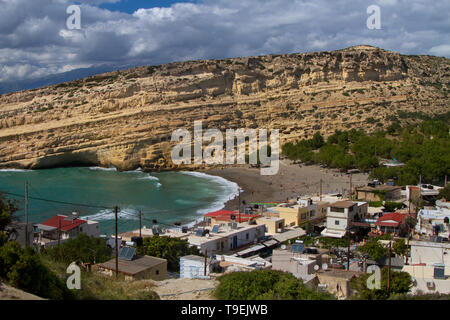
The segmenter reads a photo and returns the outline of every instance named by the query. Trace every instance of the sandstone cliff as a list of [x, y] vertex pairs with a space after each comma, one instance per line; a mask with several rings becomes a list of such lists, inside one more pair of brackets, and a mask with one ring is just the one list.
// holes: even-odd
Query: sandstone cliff
[[327, 137], [337, 129], [360, 128], [370, 131], [389, 126], [397, 111], [420, 112], [431, 115], [449, 111], [448, 90], [450, 75], [450, 59], [426, 56], [405, 56], [369, 46], [357, 46], [338, 51], [239, 58], [220, 60], [178, 62], [159, 66], [142, 67], [108, 73], [47, 87], [0, 96], [0, 167], [31, 168], [43, 168], [67, 165], [86, 165], [115, 166], [121, 170], [135, 169], [139, 166], [146, 170], [163, 170], [176, 168], [170, 160], [171, 134], [177, 128], [192, 129], [194, 120], [203, 120], [203, 128], [217, 128], [223, 132], [227, 129], [248, 128], [280, 129], [281, 144], [310, 137], [318, 130]]

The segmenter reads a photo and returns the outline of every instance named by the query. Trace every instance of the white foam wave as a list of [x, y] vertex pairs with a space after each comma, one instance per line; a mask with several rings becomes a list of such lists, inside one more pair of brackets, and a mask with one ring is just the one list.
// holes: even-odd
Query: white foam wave
[[117, 168], [113, 167], [106, 168], [102, 167], [89, 167], [89, 170], [98, 171], [117, 171]]
[[[86, 219], [96, 221], [114, 220], [115, 218], [115, 214], [113, 210], [109, 209], [104, 209], [93, 215], [83, 216], [82, 219]], [[138, 211], [135, 210], [130, 208], [124, 208], [126, 209], [121, 209], [118, 213], [118, 217], [119, 219], [130, 220], [139, 220]]]
[[159, 181], [159, 178], [151, 175], [149, 174], [143, 177], [137, 178], [140, 180], [148, 180], [146, 179], [150, 180]]
[[123, 171], [123, 173], [142, 173], [142, 171], [141, 167], [136, 168], [138, 169], [127, 171]]
[[[202, 215], [206, 214], [206, 213], [219, 210], [225, 207], [225, 203], [236, 198], [239, 194], [239, 187], [237, 183], [228, 180], [224, 178], [219, 176], [215, 176], [207, 174], [201, 172], [185, 171], [181, 171], [181, 173], [205, 179], [216, 182], [216, 183], [220, 184], [224, 192], [215, 202], [211, 203], [208, 207], [201, 209], [197, 210], [197, 214]], [[195, 224], [195, 222], [188, 224], [191, 225]]]
[[0, 169], [0, 172], [28, 172], [33, 170], [21, 169]]

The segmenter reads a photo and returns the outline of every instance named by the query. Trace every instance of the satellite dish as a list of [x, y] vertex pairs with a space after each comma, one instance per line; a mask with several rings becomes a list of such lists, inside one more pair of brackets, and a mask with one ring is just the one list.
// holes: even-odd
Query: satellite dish
[[282, 245], [281, 248], [282, 250], [286, 250], [286, 245]]
[[319, 265], [315, 265], [314, 268], [315, 271], [318, 271], [319, 269]]
[[322, 269], [325, 270], [329, 269], [328, 268], [328, 265], [325, 263], [322, 264]]

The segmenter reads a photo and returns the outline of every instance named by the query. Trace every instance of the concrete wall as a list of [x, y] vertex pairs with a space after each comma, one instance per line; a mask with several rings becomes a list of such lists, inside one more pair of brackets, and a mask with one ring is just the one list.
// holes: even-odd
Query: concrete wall
[[[204, 278], [205, 276], [205, 262], [200, 260], [187, 259], [182, 257], [181, 259], [180, 257], [180, 278], [190, 278], [194, 279], [199, 278]], [[208, 277], [210, 272], [210, 266], [208, 265], [210, 261], [210, 259], [209, 258], [207, 262], [206, 273], [206, 277]], [[199, 258], [203, 258], [201, 257], [199, 256]]]
[[288, 250], [277, 249], [273, 251], [272, 260], [272, 269], [291, 273], [298, 278], [302, 278], [315, 273], [314, 266], [321, 263], [321, 254], [314, 255], [294, 253]]
[[[211, 234], [211, 238], [207, 238], [203, 237], [199, 239], [199, 238], [195, 236], [187, 238], [190, 244], [196, 246], [200, 246], [200, 251], [204, 254], [207, 249], [207, 255], [210, 256], [217, 254], [224, 254], [230, 251], [248, 244], [252, 244], [255, 240], [259, 242], [264, 238], [265, 232], [265, 225], [253, 225], [243, 228], [234, 230], [233, 232], [225, 233]], [[233, 246], [234, 240], [233, 242], [234, 237], [237, 237], [237, 245], [235, 249]]]

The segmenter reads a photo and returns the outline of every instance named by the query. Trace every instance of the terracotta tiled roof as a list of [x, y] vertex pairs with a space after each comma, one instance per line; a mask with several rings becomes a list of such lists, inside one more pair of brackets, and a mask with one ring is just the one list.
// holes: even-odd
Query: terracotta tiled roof
[[393, 227], [397, 227], [401, 224], [403, 224], [405, 219], [407, 215], [400, 213], [396, 212], [394, 213], [387, 213], [385, 214], [377, 220], [376, 225], [379, 226]]
[[49, 226], [57, 228], [61, 228], [62, 231], [69, 231], [87, 222], [86, 220], [80, 219], [79, 218], [68, 220], [64, 220], [68, 217], [66, 216], [61, 215], [57, 215], [41, 223], [43, 225]]
[[216, 220], [227, 221], [231, 221], [231, 217], [233, 214], [236, 218], [236, 222], [245, 222], [253, 218], [259, 217], [260, 215], [243, 214], [243, 213], [240, 214], [236, 211], [222, 210], [218, 210], [220, 211], [211, 212], [207, 214], [203, 215], [206, 217], [212, 217], [216, 219]]

